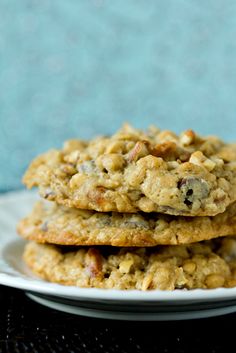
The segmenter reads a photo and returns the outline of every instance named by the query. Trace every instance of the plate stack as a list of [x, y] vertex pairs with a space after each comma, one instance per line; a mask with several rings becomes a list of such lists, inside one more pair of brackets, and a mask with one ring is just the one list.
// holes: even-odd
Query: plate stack
[[110, 137], [98, 137], [89, 141], [71, 140], [66, 142], [62, 150], [52, 150], [38, 157], [32, 162], [23, 179], [25, 185], [29, 188], [37, 186], [43, 200], [37, 203], [32, 213], [18, 223], [18, 233], [28, 240], [24, 253], [24, 260], [34, 273], [47, 280], [67, 285], [113, 289], [164, 290], [227, 287], [236, 286], [236, 240], [233, 236], [236, 230], [236, 145], [225, 143], [215, 137], [200, 137], [191, 130], [186, 131], [178, 136], [170, 131], [162, 131], [152, 126], [145, 132], [134, 128], [127, 124], [120, 130]]

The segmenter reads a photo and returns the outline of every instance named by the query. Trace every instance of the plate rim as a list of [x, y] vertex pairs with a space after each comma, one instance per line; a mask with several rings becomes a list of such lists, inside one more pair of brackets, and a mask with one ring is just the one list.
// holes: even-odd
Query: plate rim
[[116, 320], [139, 321], [176, 321], [194, 319], [206, 318], [225, 315], [230, 314], [236, 312], [236, 305], [229, 306], [202, 310], [198, 311], [198, 310], [193, 311], [173, 312], [169, 311], [165, 312], [160, 312], [156, 311], [152, 313], [151, 312], [143, 313], [138, 313], [134, 314], [133, 312], [114, 311], [110, 310], [109, 311], [105, 311], [101, 309], [91, 309], [73, 305], [73, 303], [69, 304], [59, 304], [51, 300], [41, 298], [34, 294], [26, 292], [26, 295], [32, 300], [39, 304], [50, 308], [56, 310], [76, 315], [80, 315], [89, 317], [94, 318]]

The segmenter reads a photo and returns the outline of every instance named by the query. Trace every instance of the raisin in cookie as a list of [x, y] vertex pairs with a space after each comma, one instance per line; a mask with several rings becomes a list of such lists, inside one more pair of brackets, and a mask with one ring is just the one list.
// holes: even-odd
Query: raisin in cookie
[[77, 140], [68, 141], [62, 150], [52, 150], [40, 156], [34, 160], [25, 174], [23, 180], [27, 187], [38, 186], [42, 197], [70, 207], [95, 210], [102, 212], [114, 211], [121, 212], [158, 212], [175, 215], [198, 216], [212, 216], [223, 212], [229, 204], [236, 200], [236, 144], [227, 144], [215, 137], [200, 137], [191, 130], [186, 131], [178, 136], [169, 131], [161, 131], [153, 127], [149, 129], [146, 133], [133, 128], [125, 124], [122, 129], [110, 137], [99, 137], [88, 142]]
[[94, 247], [68, 248], [51, 245], [39, 244], [32, 242], [26, 245], [24, 253], [24, 260], [34, 273], [46, 280], [66, 285], [72, 285], [82, 287], [90, 287], [126, 290], [130, 289], [145, 290], [157, 289], [164, 290], [206, 288], [229, 287], [236, 286], [236, 240], [232, 238], [222, 238], [211, 241], [184, 246], [161, 246], [153, 248], [136, 248]]
[[236, 234], [236, 202], [229, 206], [225, 212], [213, 217], [195, 217], [173, 216], [156, 213], [137, 213], [133, 214], [125, 213], [102, 213], [94, 211], [67, 208], [63, 206], [47, 202], [39, 202], [35, 206], [31, 214], [18, 224], [18, 231], [20, 235], [27, 239], [42, 243], [48, 243], [64, 245], [100, 245], [125, 246], [136, 246], [141, 247], [148, 246], [192, 243], [221, 236], [232, 235]]

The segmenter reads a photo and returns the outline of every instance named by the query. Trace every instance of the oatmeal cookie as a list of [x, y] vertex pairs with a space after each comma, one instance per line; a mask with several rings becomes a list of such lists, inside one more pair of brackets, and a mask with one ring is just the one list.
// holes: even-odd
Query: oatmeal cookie
[[225, 212], [213, 217], [194, 217], [174, 216], [155, 213], [137, 213], [133, 214], [125, 213], [102, 213], [94, 211], [67, 208], [63, 206], [47, 202], [38, 202], [29, 216], [19, 222], [18, 227], [18, 231], [20, 235], [27, 239], [42, 243], [48, 243], [64, 245], [100, 245], [125, 246], [136, 246], [141, 247], [148, 246], [192, 243], [221, 236], [232, 235], [236, 234], [236, 202], [229, 206]]
[[172, 246], [161, 246], [153, 248], [136, 248], [96, 247], [70, 247], [40, 244], [32, 242], [27, 244], [24, 253], [24, 260], [34, 273], [46, 280], [66, 285], [72, 285], [82, 287], [90, 287], [126, 290], [130, 289], [145, 290], [157, 289], [164, 290], [206, 288], [229, 287], [236, 286], [236, 239], [227, 237], [210, 241], [188, 245]]
[[66, 142], [62, 150], [52, 150], [40, 156], [34, 160], [25, 174], [23, 181], [28, 188], [38, 185], [41, 196], [47, 199], [67, 206], [104, 212], [114, 211], [121, 212], [158, 212], [175, 215], [198, 216], [211, 216], [224, 212], [227, 206], [236, 200], [236, 144], [226, 144], [216, 137], [201, 137], [191, 130], [186, 131], [178, 136], [171, 131], [161, 131], [153, 126], [146, 133], [125, 124], [122, 129], [110, 137], [99, 137], [89, 141], [71, 140]]

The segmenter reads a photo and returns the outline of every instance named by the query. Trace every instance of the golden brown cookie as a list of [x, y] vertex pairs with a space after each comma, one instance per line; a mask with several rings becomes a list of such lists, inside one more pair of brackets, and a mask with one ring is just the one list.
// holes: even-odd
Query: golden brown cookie
[[125, 246], [154, 246], [160, 244], [183, 244], [201, 241], [221, 236], [232, 235], [236, 234], [236, 203], [233, 204], [223, 213], [213, 217], [193, 217], [173, 216], [154, 213], [147, 214], [143, 213], [130, 214], [124, 213], [101, 213], [93, 211], [74, 209], [47, 202], [39, 202], [35, 206], [31, 214], [20, 222], [18, 226], [18, 231], [20, 235], [27, 239], [42, 243], [48, 243], [66, 245], [100, 245]]
[[224, 211], [228, 205], [236, 200], [236, 144], [227, 144], [215, 137], [201, 137], [191, 130], [187, 130], [178, 136], [170, 131], [162, 131], [153, 127], [146, 132], [135, 129], [128, 125], [124, 125], [122, 129], [112, 136], [96, 138], [88, 142], [77, 140], [68, 141], [61, 150], [52, 150], [36, 158], [26, 172], [23, 180], [27, 187], [38, 186], [42, 197], [70, 207], [96, 210], [102, 212], [114, 211], [123, 212], [158, 212], [175, 215], [200, 216], [212, 216]]
[[161, 246], [153, 248], [130, 248], [102, 247], [79, 247], [70, 248], [41, 244], [32, 242], [26, 245], [24, 256], [24, 260], [34, 273], [46, 280], [66, 285], [72, 285], [82, 287], [91, 287], [111, 289], [131, 289], [146, 290], [157, 289], [164, 290], [206, 288], [229, 287], [236, 286], [236, 239], [228, 237], [186, 246]]

